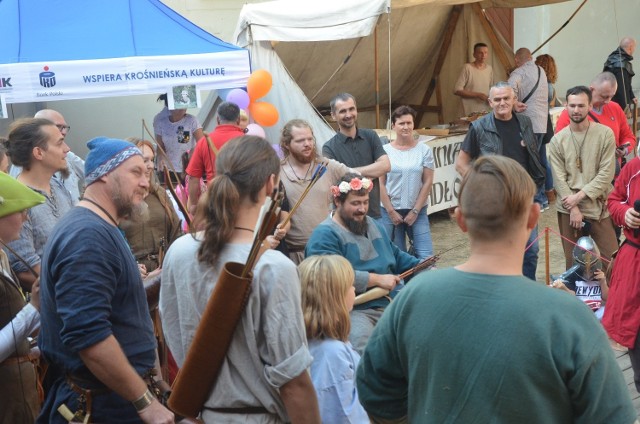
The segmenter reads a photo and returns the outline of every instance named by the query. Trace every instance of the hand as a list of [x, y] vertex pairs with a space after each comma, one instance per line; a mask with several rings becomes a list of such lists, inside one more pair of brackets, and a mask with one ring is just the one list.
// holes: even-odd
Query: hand
[[516, 112], [520, 113], [524, 112], [527, 108], [527, 105], [524, 103], [520, 102], [516, 102], [514, 108]]
[[195, 203], [188, 202], [187, 209], [190, 215], [193, 217], [195, 216], [197, 208], [197, 202]]
[[281, 225], [282, 224], [278, 224], [274, 232], [274, 237], [278, 242], [283, 239], [286, 235], [287, 233], [286, 229], [282, 228]]
[[151, 404], [142, 410], [138, 412], [138, 414], [144, 423], [153, 424], [174, 424], [174, 414], [162, 405], [155, 399], [154, 399]]
[[418, 214], [412, 213], [414, 212], [409, 212], [405, 218], [404, 219], [404, 223], [408, 225], [408, 226], [412, 226], [415, 222], [417, 220]]
[[623, 146], [622, 148], [616, 148], [615, 150], [615, 154], [616, 158], [619, 158], [625, 156], [626, 150]]
[[594, 278], [598, 281], [601, 286], [603, 284], [601, 283], [606, 283], [606, 278], [605, 273], [600, 269], [598, 269], [594, 271]]
[[478, 92], [476, 95], [477, 98], [484, 102], [488, 102], [488, 96], [486, 94]]
[[275, 236], [270, 235], [265, 238], [266, 243], [268, 243], [268, 244], [271, 249], [275, 249], [279, 246], [280, 242], [279, 240], [275, 238]]
[[386, 289], [390, 291], [394, 289], [396, 285], [400, 282], [399, 276], [391, 274], [380, 274], [370, 273], [374, 280], [374, 285]]
[[397, 211], [393, 210], [390, 212], [388, 212], [388, 214], [391, 220], [394, 225], [399, 225], [404, 222], [402, 217]]
[[567, 288], [565, 284], [560, 280], [556, 280], [551, 283], [551, 287], [557, 289], [573, 294], [574, 292]]
[[575, 207], [571, 209], [570, 214], [570, 226], [576, 230], [580, 230], [582, 227], [583, 215], [579, 209], [578, 207]]
[[147, 277], [148, 273], [144, 264], [139, 264], [138, 262], [138, 268], [142, 278], [144, 278], [143, 279]]
[[31, 294], [30, 303], [35, 309], [39, 311], [40, 309], [40, 278], [38, 277], [33, 284], [31, 290]]
[[562, 203], [563, 207], [567, 210], [570, 210], [578, 205], [583, 198], [583, 197], [580, 193], [582, 192], [578, 192], [576, 193], [562, 198]]
[[635, 229], [640, 227], [640, 213], [635, 211], [631, 206], [625, 213], [624, 218], [625, 224], [628, 228]]

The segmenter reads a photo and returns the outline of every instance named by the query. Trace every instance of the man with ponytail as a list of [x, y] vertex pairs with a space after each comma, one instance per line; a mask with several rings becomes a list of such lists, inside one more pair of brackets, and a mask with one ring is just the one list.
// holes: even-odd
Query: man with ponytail
[[[307, 369], [312, 361], [307, 345], [301, 306], [300, 282], [295, 265], [278, 251], [266, 250], [255, 265], [248, 301], [236, 328], [216, 382], [200, 414], [205, 423], [320, 423], [317, 400]], [[203, 231], [181, 237], [170, 247], [164, 262], [160, 300], [160, 309], [168, 345], [178, 365], [182, 366], [205, 308], [224, 265], [228, 262], [246, 263], [254, 237], [254, 231], [260, 210], [266, 199], [278, 185], [280, 162], [274, 150], [266, 140], [251, 135], [229, 140], [220, 151], [216, 161], [217, 174], [208, 190], [206, 201], [198, 206], [204, 208]]]

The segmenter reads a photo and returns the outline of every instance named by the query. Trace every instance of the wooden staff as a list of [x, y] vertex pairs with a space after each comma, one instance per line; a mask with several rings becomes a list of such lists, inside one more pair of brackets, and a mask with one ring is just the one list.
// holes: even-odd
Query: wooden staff
[[310, 191], [313, 186], [324, 174], [327, 168], [327, 164], [322, 162], [318, 164], [309, 184], [305, 189], [301, 195], [299, 199], [290, 211], [287, 217], [281, 224], [281, 228], [284, 228], [291, 218], [294, 213], [300, 205]]

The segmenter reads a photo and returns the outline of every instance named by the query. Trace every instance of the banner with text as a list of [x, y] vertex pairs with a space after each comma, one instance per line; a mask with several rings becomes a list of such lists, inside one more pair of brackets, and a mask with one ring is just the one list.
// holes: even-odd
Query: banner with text
[[442, 138], [438, 138], [425, 143], [432, 148], [435, 164], [434, 181], [428, 201], [427, 210], [429, 214], [457, 206], [457, 196], [460, 185], [462, 179], [455, 169], [455, 162], [465, 136], [465, 134]]
[[183, 85], [194, 85], [201, 89], [237, 88], [246, 86], [250, 73], [249, 53], [245, 50], [223, 52], [172, 56], [152, 56], [72, 61], [20, 63], [0, 65], [0, 94], [4, 94], [7, 104], [18, 103], [108, 97], [156, 93], [166, 93], [171, 87]]

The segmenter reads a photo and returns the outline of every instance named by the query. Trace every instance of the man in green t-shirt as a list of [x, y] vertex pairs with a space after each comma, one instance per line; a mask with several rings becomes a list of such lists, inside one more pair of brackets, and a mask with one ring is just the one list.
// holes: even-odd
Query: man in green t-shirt
[[523, 168], [515, 160], [500, 156], [486, 156], [478, 159], [472, 164], [461, 185], [455, 216], [460, 228], [469, 235], [471, 255], [466, 262], [454, 268], [432, 271], [416, 276], [388, 307], [371, 335], [357, 370], [357, 387], [360, 401], [375, 422], [491, 423], [634, 423], [636, 416], [627, 388], [604, 331], [592, 312], [575, 297], [529, 280], [522, 275], [523, 252], [526, 240], [539, 219], [539, 207], [533, 203], [534, 183]]

